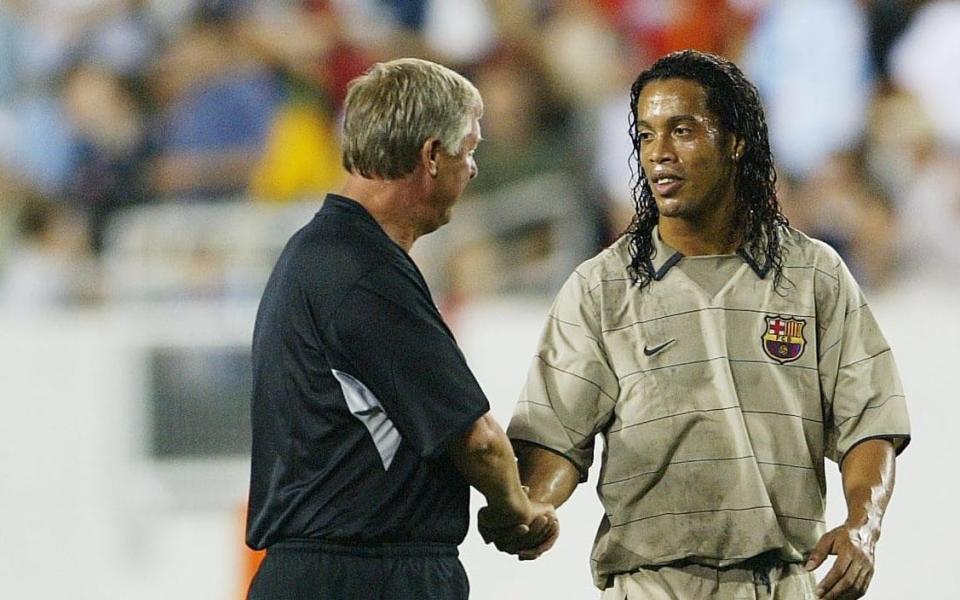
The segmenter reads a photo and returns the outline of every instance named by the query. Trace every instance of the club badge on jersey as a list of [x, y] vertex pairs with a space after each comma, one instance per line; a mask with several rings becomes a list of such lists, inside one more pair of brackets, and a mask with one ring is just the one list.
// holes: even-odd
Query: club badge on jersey
[[781, 316], [765, 316], [765, 329], [762, 338], [763, 351], [770, 357], [781, 364], [792, 362], [800, 358], [806, 346], [806, 341], [803, 335], [803, 329], [806, 324], [805, 320]]

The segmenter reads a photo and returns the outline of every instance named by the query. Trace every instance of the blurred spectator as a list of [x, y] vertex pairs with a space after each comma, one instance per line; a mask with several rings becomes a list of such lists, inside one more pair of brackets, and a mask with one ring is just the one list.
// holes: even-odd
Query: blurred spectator
[[494, 20], [486, 0], [446, 0], [442, 2], [430, 2], [403, 0], [395, 0], [395, 5], [426, 4], [422, 33], [427, 47], [445, 62], [456, 64], [472, 64], [480, 60], [495, 47], [497, 40]]
[[[621, 229], [617, 215], [617, 201], [629, 195], [629, 171], [627, 158], [630, 149], [626, 118], [629, 103], [622, 99], [622, 89], [628, 89], [637, 70], [638, 57], [602, 5], [582, 0], [562, 0], [543, 4], [547, 7], [539, 13], [533, 10], [512, 19], [503, 9], [499, 19], [516, 44], [525, 44], [546, 75], [547, 90], [569, 111], [565, 126], [568, 143], [575, 151], [566, 150], [565, 154], [580, 165], [575, 172], [583, 193], [589, 188], [588, 206], [604, 208], [602, 216], [593, 216], [595, 226], [602, 219], [603, 232], [596, 237], [606, 242], [611, 238], [610, 222], [617, 223], [616, 229]], [[614, 210], [609, 215], [611, 198]], [[525, 27], [527, 35], [521, 35]]]
[[93, 25], [81, 35], [79, 44], [83, 55], [87, 60], [103, 66], [116, 73], [130, 77], [141, 76], [159, 49], [160, 41], [160, 33], [147, 8], [148, 0], [116, 0], [114, 9], [103, 16], [102, 21]]
[[190, 27], [175, 40], [160, 61], [153, 81], [160, 106], [159, 131], [159, 156], [152, 175], [153, 188], [162, 196], [197, 197], [224, 197], [239, 194], [246, 189], [253, 168], [262, 153], [270, 125], [281, 97], [279, 80], [240, 43], [237, 26], [243, 12], [227, 2], [202, 3]]
[[42, 3], [35, 4], [21, 0], [14, 0], [0, 4], [0, 165], [16, 179], [53, 194], [60, 190], [72, 166], [68, 131], [59, 102], [43, 87], [56, 71], [49, 65], [60, 62], [62, 44], [52, 43], [54, 23], [40, 18]]
[[628, 160], [633, 151], [633, 143], [629, 133], [630, 97], [628, 81], [626, 89], [612, 96], [591, 115], [594, 122], [585, 128], [588, 133], [584, 136], [593, 146], [593, 176], [607, 199], [611, 239], [626, 230], [635, 213], [631, 189], [633, 173], [637, 161]]
[[75, 149], [65, 109], [61, 98], [45, 91], [31, 94], [24, 94], [8, 104], [0, 106], [0, 165], [7, 169], [19, 180], [45, 194], [53, 196], [62, 193], [75, 165]]
[[540, 71], [535, 58], [518, 48], [506, 47], [478, 67], [473, 79], [484, 98], [483, 142], [476, 151], [479, 174], [458, 209], [461, 216], [439, 240], [449, 240], [448, 250], [429, 253], [448, 257], [440, 287], [454, 303], [494, 293], [554, 293], [570, 270], [597, 248], [602, 232], [600, 212], [595, 195], [588, 194], [588, 162], [571, 136], [568, 107], [551, 94], [547, 76]]
[[791, 175], [802, 177], [812, 173], [834, 152], [851, 149], [862, 136], [871, 90], [867, 45], [866, 19], [864, 9], [854, 0], [781, 0], [767, 3], [746, 46], [742, 65], [756, 83], [765, 102], [772, 149], [780, 169]]
[[861, 148], [852, 151], [836, 152], [828, 157], [814, 172], [781, 200], [793, 226], [827, 243], [839, 252], [862, 285], [867, 288], [877, 288], [884, 285], [896, 266], [895, 255], [897, 241], [893, 207], [891, 201], [877, 182], [871, 178]]
[[611, 20], [631, 41], [643, 64], [650, 64], [660, 56], [674, 51], [691, 48], [733, 57], [737, 55], [751, 24], [755, 11], [765, 0], [602, 0], [598, 3]]
[[624, 40], [616, 31], [597, 5], [587, 0], [559, 0], [553, 4], [540, 32], [530, 32], [534, 39], [541, 40], [540, 52], [546, 69], [563, 100], [578, 106], [587, 107], [597, 105], [619, 88], [624, 78], [624, 72], [632, 72], [631, 57]]
[[19, 55], [21, 31], [16, 16], [6, 4], [0, 4], [0, 105], [10, 101], [21, 91], [21, 60]]
[[575, 155], [576, 145], [569, 135], [569, 108], [553, 95], [548, 81], [535, 62], [523, 52], [505, 48], [476, 68], [473, 79], [484, 99], [483, 142], [477, 150], [477, 162], [484, 169], [471, 186], [471, 192], [482, 194], [512, 183], [552, 171], [567, 172], [582, 181], [582, 157]]
[[340, 152], [335, 123], [322, 98], [310, 87], [291, 82], [288, 86], [285, 100], [273, 119], [263, 155], [253, 170], [250, 191], [254, 199], [285, 201], [307, 198], [318, 198], [331, 189], [335, 189], [343, 179], [343, 171], [340, 165]]
[[82, 63], [67, 75], [63, 91], [65, 105], [72, 126], [76, 151], [73, 168], [66, 184], [65, 194], [69, 202], [86, 213], [89, 220], [91, 246], [96, 252], [102, 248], [104, 230], [110, 216], [119, 209], [143, 203], [148, 199], [145, 177], [145, 169], [150, 153], [145, 122], [146, 116], [140, 90], [134, 82], [89, 63]]
[[960, 95], [960, 76], [957, 69], [960, 64], [960, 0], [933, 0], [919, 8], [908, 28], [892, 48], [890, 58], [891, 72], [894, 83], [916, 95], [926, 111], [937, 123], [936, 135], [956, 148], [960, 148], [960, 113], [957, 109], [957, 99]]
[[16, 246], [8, 252], [0, 266], [0, 307], [16, 310], [39, 310], [72, 304], [91, 299], [95, 292], [96, 283], [90, 272], [83, 221], [72, 210], [34, 194], [28, 194], [17, 212]]
[[869, 43], [872, 66], [878, 78], [885, 83], [890, 80], [889, 54], [892, 47], [908, 27], [911, 19], [917, 8], [922, 4], [924, 0], [868, 0], [863, 3], [867, 6], [869, 29]]
[[[46, 194], [57, 195], [65, 193], [78, 166], [78, 150], [73, 134], [69, 111], [62, 93], [69, 87], [61, 83], [71, 77], [71, 67], [79, 62], [96, 63], [107, 69], [132, 75], [142, 68], [155, 47], [157, 35], [148, 24], [141, 0], [72, 0], [65, 2], [45, 1], [33, 2], [18, 1], [7, 3], [0, 11], [0, 42], [4, 50], [0, 56], [0, 91], [4, 75], [16, 85], [16, 92], [0, 93], [0, 140], [0, 159], [24, 181]], [[108, 104], [102, 110], [111, 111]]]
[[337, 0], [293, 0], [290, 4], [259, 11], [254, 19], [248, 19], [243, 30], [244, 42], [252, 47], [261, 59], [283, 73], [284, 77], [312, 88], [326, 105], [326, 110], [333, 114], [338, 113], [345, 98], [348, 83], [361, 74], [374, 62], [371, 50], [352, 39], [346, 24], [349, 20], [349, 10], [336, 8]]
[[895, 208], [899, 218], [898, 250], [903, 264], [901, 276], [911, 281], [921, 278], [960, 286], [960, 257], [955, 242], [956, 234], [960, 229], [960, 159], [955, 151], [949, 149], [938, 135], [940, 119], [934, 121], [927, 116], [920, 101], [915, 97], [905, 92], [891, 92], [878, 97], [870, 113], [869, 152], [866, 162], [895, 200]]
[[307, 197], [318, 197], [338, 185], [343, 176], [336, 122], [336, 115], [346, 94], [347, 83], [365, 70], [369, 63], [365, 55], [344, 39], [339, 18], [326, 3], [313, 0], [306, 3], [263, 12], [246, 24], [243, 33], [245, 41], [278, 75], [283, 89], [283, 97], [270, 125], [265, 152], [253, 171], [251, 191], [255, 198], [274, 200], [288, 200]]
[[410, 55], [432, 58], [448, 64], [462, 65], [475, 63], [496, 46], [498, 34], [495, 21], [496, 7], [491, 8], [491, 0], [445, 0], [441, 2], [425, 0], [308, 0], [307, 5], [325, 5], [336, 12], [342, 23], [345, 39], [368, 50], [376, 60], [384, 60], [398, 56]]

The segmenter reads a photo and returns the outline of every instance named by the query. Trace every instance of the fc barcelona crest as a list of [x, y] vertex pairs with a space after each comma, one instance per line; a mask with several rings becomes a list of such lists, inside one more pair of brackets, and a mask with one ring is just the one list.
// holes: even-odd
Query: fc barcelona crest
[[765, 316], [766, 326], [762, 341], [764, 352], [771, 358], [782, 364], [794, 361], [800, 358], [804, 350], [806, 342], [802, 332], [807, 321], [800, 319], [779, 316], [773, 317]]

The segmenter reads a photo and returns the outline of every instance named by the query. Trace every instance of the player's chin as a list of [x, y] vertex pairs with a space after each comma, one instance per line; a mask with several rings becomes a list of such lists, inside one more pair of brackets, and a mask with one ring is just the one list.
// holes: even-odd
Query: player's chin
[[663, 217], [674, 218], [680, 218], [686, 215], [686, 205], [678, 198], [666, 198], [658, 197], [656, 200], [659, 214]]

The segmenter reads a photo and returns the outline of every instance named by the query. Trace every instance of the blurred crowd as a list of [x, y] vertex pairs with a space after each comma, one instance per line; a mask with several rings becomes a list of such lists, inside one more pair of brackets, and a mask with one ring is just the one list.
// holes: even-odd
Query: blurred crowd
[[480, 175], [469, 188], [454, 222], [423, 247], [421, 261], [441, 299], [450, 305], [488, 293], [552, 293], [575, 265], [622, 233], [632, 215], [628, 96], [633, 77], [665, 52], [689, 47], [732, 57], [759, 87], [765, 103], [784, 207], [794, 226], [837, 247], [865, 286], [872, 289], [919, 280], [960, 282], [960, 253], [952, 238], [960, 225], [960, 0], [0, 0], [0, 307], [95, 305], [127, 298], [257, 298], [279, 245], [341, 179], [337, 126], [348, 82], [374, 62], [404, 56], [427, 57], [462, 71], [476, 83], [484, 98], [483, 141], [477, 153]]

